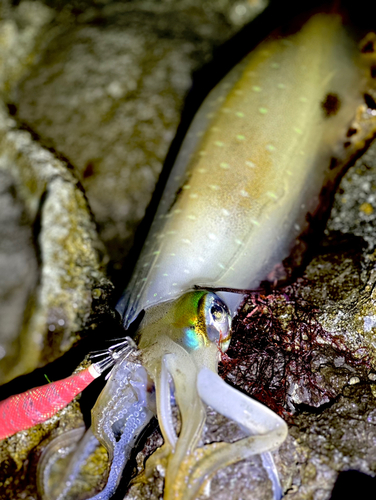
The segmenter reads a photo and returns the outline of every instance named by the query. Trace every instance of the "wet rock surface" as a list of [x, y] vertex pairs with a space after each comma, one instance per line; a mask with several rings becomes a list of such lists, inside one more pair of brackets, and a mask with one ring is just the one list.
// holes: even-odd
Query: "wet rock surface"
[[[8, 117], [5, 110], [1, 109], [0, 127], [1, 169], [13, 176], [17, 185], [17, 191], [25, 206], [25, 210], [34, 229], [34, 248], [39, 262], [38, 279], [32, 278], [33, 264], [30, 268], [29, 279], [33, 280], [34, 287], [32, 291], [27, 286], [27, 279], [24, 283], [26, 292], [34, 298], [28, 308], [28, 316], [17, 333], [20, 337], [11, 339], [19, 344], [18, 352], [5, 352], [1, 361], [3, 380], [7, 381], [17, 376], [28, 372], [53, 360], [70, 349], [81, 336], [84, 331], [94, 327], [93, 314], [96, 299], [100, 299], [102, 288], [109, 291], [111, 286], [101, 270], [101, 246], [83, 193], [77, 184], [76, 180], [65, 164], [56, 159], [51, 153], [37, 144], [28, 132], [18, 130], [15, 122]], [[9, 267], [4, 275], [14, 276], [14, 270]], [[18, 316], [17, 311], [7, 310], [14, 318]], [[12, 249], [8, 248], [9, 254], [14, 256]], [[20, 264], [17, 269], [21, 272]]]
[[[210, 58], [214, 48], [233, 35], [252, 15], [247, 2], [207, 2], [204, 7], [194, 2], [52, 2], [21, 2], [16, 8], [3, 0], [0, 6], [0, 91], [8, 107], [0, 108], [0, 225], [1, 313], [0, 376], [4, 382], [51, 361], [99, 328], [104, 335], [117, 326], [112, 313], [113, 287], [104, 269], [107, 264], [113, 275], [123, 265], [137, 226], [144, 214], [166, 154], [176, 130], [184, 100], [195, 70]], [[239, 317], [229, 357], [223, 359], [222, 372], [228, 382], [259, 398], [281, 413], [290, 422], [290, 437], [274, 455], [287, 499], [329, 499], [338, 473], [351, 468], [375, 476], [376, 403], [375, 298], [376, 148], [375, 144], [347, 173], [339, 187], [322, 242], [314, 251], [310, 262], [298, 280], [268, 296], [250, 297]], [[53, 437], [84, 424], [77, 400], [45, 424], [0, 443], [0, 498], [36, 498], [36, 465], [42, 452]], [[245, 498], [271, 498], [272, 491], [258, 456], [219, 471], [204, 498]], [[202, 443], [242, 437], [234, 425], [210, 409]], [[163, 490], [163, 470], [159, 469], [145, 483], [132, 486], [125, 499], [160, 498]], [[144, 460], [163, 442], [155, 430], [137, 459], [141, 471]], [[103, 471], [103, 463], [91, 465]]]
[[[27, 312], [30, 308], [34, 298], [34, 292], [38, 278], [38, 263], [33, 242], [32, 228], [25, 212], [25, 207], [17, 195], [15, 180], [9, 171], [0, 170], [0, 231], [1, 235], [0, 244], [0, 274], [2, 278], [0, 282], [0, 308], [1, 326], [0, 359], [8, 358], [13, 363], [17, 361], [19, 350], [19, 333], [22, 329], [22, 325], [27, 319]], [[6, 376], [4, 362], [0, 361], [0, 369], [5, 370], [0, 373], [0, 378], [4, 380]]]

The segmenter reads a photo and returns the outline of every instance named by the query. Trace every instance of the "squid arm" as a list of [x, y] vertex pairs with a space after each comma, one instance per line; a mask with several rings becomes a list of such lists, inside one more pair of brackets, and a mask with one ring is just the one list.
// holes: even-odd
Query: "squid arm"
[[[170, 306], [176, 316], [184, 319], [174, 323], [173, 313], [156, 314], [159, 318], [144, 326], [140, 334], [140, 344], [143, 348], [142, 359], [155, 382], [158, 419], [165, 444], [146, 464], [146, 475], [157, 462], [163, 462], [166, 470], [164, 500], [178, 499], [193, 500], [217, 470], [255, 454], [262, 454], [262, 461], [271, 481], [275, 500], [279, 500], [282, 495], [282, 490], [273, 458], [270, 452], [280, 446], [287, 436], [287, 426], [283, 420], [268, 408], [226, 384], [217, 373], [217, 366], [221, 351], [225, 351], [228, 345], [231, 317], [226, 306], [219, 297], [212, 293], [200, 292], [201, 300], [209, 304], [204, 314], [205, 318], [199, 317], [202, 312], [198, 311], [193, 328], [187, 330], [187, 304], [195, 303], [194, 292], [186, 294], [180, 301]], [[217, 412], [236, 422], [250, 436], [234, 443], [216, 443], [197, 448], [206, 417], [206, 404], [212, 406]], [[173, 423], [171, 400], [171, 382], [173, 383], [175, 398], [180, 413], [181, 429], [178, 436]], [[213, 311], [213, 307], [222, 309], [222, 319], [217, 323], [213, 322], [209, 311]], [[148, 346], [148, 338], [154, 338], [158, 333], [158, 343], [152, 341]], [[217, 339], [213, 332], [217, 331]]]

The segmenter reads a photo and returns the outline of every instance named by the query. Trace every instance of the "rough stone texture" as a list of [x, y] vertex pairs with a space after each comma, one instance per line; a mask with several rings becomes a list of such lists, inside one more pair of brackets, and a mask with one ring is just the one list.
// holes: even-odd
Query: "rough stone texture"
[[376, 410], [375, 399], [369, 386], [365, 383], [346, 387], [339, 398], [328, 408], [316, 415], [308, 413], [303, 413], [298, 416], [290, 430], [291, 435], [298, 444], [298, 461], [300, 469], [300, 477], [295, 484], [296, 488], [293, 489], [284, 497], [289, 500], [301, 500], [305, 499], [322, 500], [330, 498], [333, 486], [340, 471], [353, 469], [372, 475], [376, 475], [376, 455], [375, 451], [376, 435]]
[[2, 0], [0, 4], [0, 95], [7, 96], [17, 82], [25, 73], [30, 65], [38, 55], [41, 39], [46, 27], [52, 19], [53, 15], [53, 11], [45, 5], [39, 2], [27, 1], [22, 2], [15, 8], [11, 8], [11, 3], [7, 0]]
[[[80, 332], [85, 329], [92, 320], [94, 289], [101, 286], [109, 286], [100, 268], [100, 246], [92, 219], [83, 193], [79, 188], [76, 180], [65, 164], [55, 158], [52, 154], [35, 143], [28, 132], [18, 130], [14, 121], [8, 118], [5, 110], [0, 108], [0, 169], [10, 173], [17, 182], [17, 191], [24, 202], [26, 211], [36, 230], [36, 249], [41, 263], [38, 279], [38, 285], [33, 292], [34, 299], [28, 310], [28, 318], [21, 327], [16, 363], [14, 352], [6, 353], [1, 362], [2, 378], [6, 381], [55, 359], [70, 348], [80, 337]], [[29, 290], [25, 281], [25, 291]], [[7, 268], [7, 273], [13, 271]]]
[[[0, 284], [0, 316], [1, 320], [0, 351], [0, 359], [6, 358], [12, 362], [16, 362], [20, 348], [19, 343], [19, 333], [22, 329], [23, 323], [27, 321], [28, 312], [35, 297], [33, 293], [35, 289], [38, 277], [38, 267], [37, 258], [33, 244], [33, 237], [31, 227], [22, 202], [17, 195], [17, 190], [15, 180], [9, 171], [0, 169], [0, 273], [1, 277]], [[4, 379], [3, 364], [0, 360], [0, 378]]]

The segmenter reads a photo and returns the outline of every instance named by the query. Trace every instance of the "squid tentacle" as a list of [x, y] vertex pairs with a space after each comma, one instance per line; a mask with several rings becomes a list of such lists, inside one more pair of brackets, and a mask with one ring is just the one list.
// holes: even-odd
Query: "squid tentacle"
[[[80, 476], [82, 468], [88, 458], [100, 444], [89, 428], [85, 433], [85, 427], [83, 426], [61, 434], [50, 442], [43, 452], [41, 459], [38, 464], [37, 473], [38, 490], [43, 500], [63, 500], [71, 498], [71, 489]], [[64, 477], [57, 481], [51, 481], [51, 474], [59, 461], [71, 453]]]
[[[163, 356], [157, 393], [158, 415], [166, 446], [174, 450], [167, 463], [164, 499], [180, 498], [183, 490], [185, 500], [193, 500], [210, 477], [219, 469], [256, 454], [261, 454], [262, 461], [271, 481], [275, 500], [280, 500], [283, 493], [275, 463], [270, 451], [279, 447], [287, 436], [287, 426], [281, 418], [265, 406], [226, 384], [212, 368], [207, 367], [184, 352], [176, 352]], [[235, 422], [250, 435], [234, 443], [216, 443], [196, 448], [197, 442], [201, 433], [206, 413], [202, 403], [210, 405], [217, 411]], [[173, 426], [169, 392], [168, 373], [172, 376], [175, 383], [175, 394], [182, 418], [182, 430], [174, 446], [175, 430]], [[213, 360], [213, 356], [205, 356], [206, 360]], [[202, 408], [202, 414], [197, 409]]]
[[159, 390], [157, 391], [158, 395], [158, 399], [157, 404], [159, 408], [160, 420], [160, 426], [163, 427], [163, 435], [166, 443], [167, 441], [173, 449], [175, 448], [178, 440], [173, 423], [171, 403], [169, 373], [166, 364], [167, 360], [165, 355], [161, 364], [160, 381]]
[[220, 413], [236, 422], [251, 435], [234, 443], [224, 445], [217, 451], [205, 456], [196, 467], [200, 472], [200, 476], [205, 478], [220, 467], [242, 460], [256, 454], [261, 454], [264, 466], [272, 483], [275, 500], [279, 500], [282, 495], [282, 490], [273, 458], [270, 451], [278, 448], [286, 439], [288, 432], [287, 424], [278, 415], [262, 404], [226, 384], [217, 374], [204, 367], [200, 371], [197, 378], [197, 387], [201, 399]]
[[153, 409], [154, 403], [151, 396], [148, 392], [149, 381], [147, 372], [138, 360], [139, 351], [134, 348], [131, 353], [125, 353], [115, 366], [105, 387], [92, 411], [93, 431], [98, 440], [107, 448], [111, 465], [106, 485], [102, 491], [93, 496], [91, 500], [108, 500], [115, 492], [119, 484], [123, 470], [134, 448], [139, 437], [154, 415]]

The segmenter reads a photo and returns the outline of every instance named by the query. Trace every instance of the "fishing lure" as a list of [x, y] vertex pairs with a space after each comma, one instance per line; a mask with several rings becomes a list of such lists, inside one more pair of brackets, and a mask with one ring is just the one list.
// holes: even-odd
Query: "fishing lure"
[[101, 371], [94, 365], [90, 365], [88, 368], [59, 381], [35, 388], [27, 391], [23, 393], [12, 396], [0, 402], [0, 439], [4, 439], [22, 430], [28, 429], [49, 419], [60, 410], [66, 406], [95, 379], [100, 376]]
[[101, 362], [91, 364], [90, 366], [64, 379], [31, 389], [23, 393], [11, 396], [0, 402], [0, 440], [7, 438], [20, 431], [28, 429], [38, 424], [43, 423], [69, 404], [72, 400], [105, 371], [113, 365], [119, 357], [126, 359], [130, 352], [131, 348], [128, 341], [126, 339], [121, 345], [121, 349], [116, 349], [116, 345], [105, 351], [107, 355]]
[[[111, 359], [119, 358], [109, 377], [106, 390], [99, 398], [93, 410], [92, 426], [81, 440], [77, 436], [80, 431], [75, 429], [68, 433], [63, 433], [49, 443], [44, 452], [38, 465], [37, 478], [39, 493], [43, 499], [64, 500], [77, 498], [77, 492], [74, 488], [76, 482], [85, 481], [81, 479], [82, 471], [82, 466], [99, 445], [98, 439], [107, 449], [111, 466], [106, 486], [91, 500], [105, 500], [113, 495], [119, 483], [123, 469], [130, 457], [138, 438], [155, 413], [155, 404], [149, 377], [139, 360], [139, 354], [132, 339], [128, 338], [119, 345], [113, 346], [107, 351]], [[55, 477], [55, 464], [72, 452], [69, 466], [65, 468], [64, 477]]]
[[[287, 436], [287, 427], [283, 420], [261, 404], [230, 387], [217, 375], [218, 358], [228, 347], [231, 334], [231, 320], [242, 300], [242, 295], [232, 293], [231, 289], [256, 288], [293, 250], [303, 246], [310, 219], [326, 206], [323, 189], [333, 187], [349, 160], [362, 149], [375, 132], [375, 117], [368, 109], [364, 94], [371, 71], [366, 58], [343, 25], [341, 17], [334, 14], [315, 14], [298, 30], [288, 35], [274, 34], [255, 49], [211, 92], [194, 119], [172, 171], [148, 237], [123, 300], [118, 306], [126, 329], [145, 311], [135, 338], [139, 350], [138, 361], [128, 373], [123, 362], [117, 364], [93, 411], [93, 432], [109, 451], [112, 465], [106, 488], [93, 498], [107, 500], [115, 490], [134, 439], [155, 409], [147, 397], [147, 380], [151, 379], [155, 386], [156, 410], [165, 445], [149, 459], [149, 465], [161, 462], [165, 468], [165, 499], [194, 499], [211, 476], [220, 468], [260, 452], [273, 485], [274, 499], [281, 498], [282, 490], [270, 451], [278, 448]], [[204, 403], [237, 422], [245, 429], [249, 436], [235, 443], [215, 443], [197, 448], [206, 415]], [[180, 412], [182, 430], [177, 434], [172, 416], [171, 390]], [[122, 400], [130, 390], [133, 398]]]

